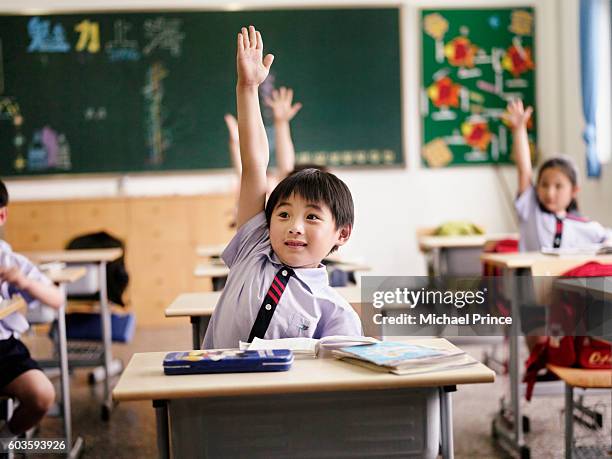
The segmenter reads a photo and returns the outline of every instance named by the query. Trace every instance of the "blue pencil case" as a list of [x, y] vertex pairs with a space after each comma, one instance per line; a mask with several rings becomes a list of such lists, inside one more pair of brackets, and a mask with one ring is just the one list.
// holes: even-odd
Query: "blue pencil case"
[[164, 374], [170, 375], [214, 373], [261, 372], [276, 372], [289, 370], [293, 361], [293, 354], [291, 350], [259, 350], [243, 351], [235, 349], [229, 349], [221, 350], [214, 349], [210, 350], [199, 350], [167, 353], [163, 362]]

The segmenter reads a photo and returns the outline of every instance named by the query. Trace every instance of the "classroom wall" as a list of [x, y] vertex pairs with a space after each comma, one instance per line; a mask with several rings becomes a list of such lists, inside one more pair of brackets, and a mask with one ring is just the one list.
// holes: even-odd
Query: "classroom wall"
[[[513, 168], [476, 167], [433, 170], [422, 168], [419, 161], [420, 127], [418, 108], [419, 80], [419, 45], [418, 10], [423, 7], [500, 7], [533, 5], [536, 9], [536, 48], [539, 145], [544, 156], [561, 151], [581, 155], [577, 25], [577, 0], [476, 0], [466, 1], [404, 0], [400, 2], [376, 1], [344, 1], [312, 0], [275, 2], [256, 0], [226, 3], [218, 1], [169, 0], [21, 0], [22, 11], [29, 13], [56, 11], [174, 8], [223, 8], [227, 9], [276, 7], [402, 5], [402, 31], [404, 134], [404, 148], [408, 162], [405, 168], [361, 171], [338, 171], [338, 175], [347, 182], [353, 193], [356, 206], [356, 224], [352, 239], [343, 249], [347, 256], [358, 256], [372, 265], [376, 274], [400, 274], [419, 275], [425, 273], [424, 260], [417, 247], [415, 235], [417, 227], [434, 226], [448, 219], [470, 220], [483, 225], [491, 232], [516, 231], [510, 199], [516, 191], [516, 175]], [[79, 197], [73, 194], [75, 179], [58, 179], [10, 182], [9, 187], [14, 199], [32, 199], [127, 195], [186, 194], [231, 191], [234, 185], [233, 175], [229, 171], [205, 174], [129, 176], [119, 178], [98, 178], [78, 181]], [[599, 183], [587, 183], [581, 200], [585, 211], [612, 226], [612, 210], [605, 204], [612, 194], [610, 180]], [[0, 11], [12, 11], [5, 5], [0, 5]], [[603, 174], [612, 172], [609, 165]]]

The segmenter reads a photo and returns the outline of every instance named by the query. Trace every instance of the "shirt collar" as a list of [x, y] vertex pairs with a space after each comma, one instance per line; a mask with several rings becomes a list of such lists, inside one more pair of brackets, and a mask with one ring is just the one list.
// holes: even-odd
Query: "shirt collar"
[[[296, 278], [304, 284], [314, 293], [314, 289], [322, 287], [329, 287], [329, 280], [326, 267], [321, 262], [317, 268], [294, 268]], [[270, 262], [274, 264], [279, 270], [283, 265], [275, 254], [272, 249], [270, 252], [266, 254]]]

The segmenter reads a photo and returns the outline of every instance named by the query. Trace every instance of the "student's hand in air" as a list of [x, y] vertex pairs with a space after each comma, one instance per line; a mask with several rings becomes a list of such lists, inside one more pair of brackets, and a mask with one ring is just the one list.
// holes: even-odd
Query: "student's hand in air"
[[224, 119], [228, 130], [229, 136], [229, 141], [239, 143], [239, 137], [238, 124], [236, 118], [231, 114], [225, 114]]
[[4, 281], [9, 283], [22, 290], [27, 289], [28, 284], [28, 280], [23, 274], [17, 267], [0, 267], [0, 281]]
[[534, 109], [530, 106], [525, 109], [522, 100], [518, 99], [515, 99], [508, 102], [507, 109], [507, 113], [503, 115], [506, 120], [516, 129], [526, 127]]
[[278, 122], [288, 122], [293, 118], [302, 107], [301, 103], [292, 104], [293, 96], [293, 89], [282, 87], [278, 90], [273, 90], [271, 97], [266, 97], [265, 104], [271, 108], [273, 112], [274, 120]]
[[253, 26], [249, 26], [248, 30], [244, 26], [238, 35], [237, 48], [237, 59], [238, 81], [238, 86], [257, 86], [263, 82], [268, 75], [274, 56], [270, 54], [263, 57], [263, 41], [260, 32], [256, 30]]

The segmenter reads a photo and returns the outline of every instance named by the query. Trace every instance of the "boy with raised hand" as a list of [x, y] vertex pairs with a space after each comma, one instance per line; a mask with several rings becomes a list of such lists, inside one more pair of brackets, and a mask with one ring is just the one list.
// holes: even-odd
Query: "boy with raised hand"
[[240, 341], [250, 341], [254, 338], [321, 337], [331, 335], [361, 335], [361, 322], [349, 303], [329, 286], [326, 269], [320, 262], [326, 255], [347, 242], [350, 236], [354, 218], [353, 201], [347, 186], [332, 174], [313, 169], [302, 170], [285, 178], [273, 191], [266, 206], [268, 143], [259, 105], [258, 87], [266, 78], [273, 60], [273, 55], [263, 56], [263, 41], [260, 33], [252, 26], [240, 30], [237, 46], [237, 103], [242, 172], [237, 219], [238, 232], [223, 253], [222, 258], [230, 268], [228, 280], [210, 322], [203, 344], [204, 348], [236, 348]]
[[[0, 421], [0, 450], [12, 440], [38, 423], [54, 402], [55, 394], [54, 387], [41, 370], [37, 363], [31, 358], [28, 350], [18, 337], [30, 327], [24, 316], [16, 312], [0, 320], [0, 394], [14, 397], [19, 401], [19, 405], [8, 422]], [[30, 307], [40, 303], [59, 309], [64, 301], [64, 296], [38, 268], [25, 257], [12, 251], [11, 245], [0, 239], [0, 296], [5, 299], [19, 293], [26, 301]], [[0, 180], [0, 226], [4, 225], [8, 216], [7, 206], [8, 202], [8, 193], [4, 184]]]

